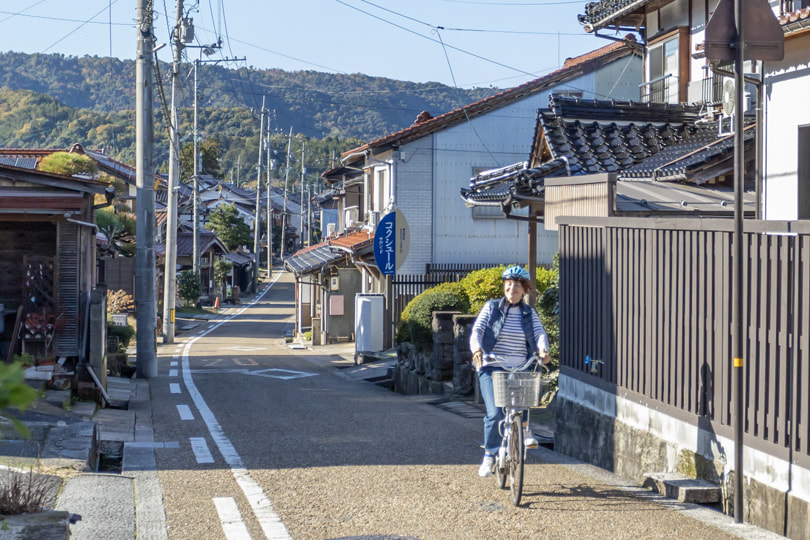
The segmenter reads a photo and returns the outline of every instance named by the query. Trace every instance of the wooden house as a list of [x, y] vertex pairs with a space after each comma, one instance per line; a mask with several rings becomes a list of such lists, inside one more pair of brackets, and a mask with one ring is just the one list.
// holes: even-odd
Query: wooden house
[[0, 303], [2, 307], [2, 342], [8, 358], [14, 353], [25, 352], [42, 359], [69, 358], [85, 358], [87, 353], [90, 298], [97, 282], [95, 196], [104, 193], [108, 185], [94, 180], [63, 176], [34, 170], [35, 160], [28, 163], [17, 161], [17, 166], [0, 165]]

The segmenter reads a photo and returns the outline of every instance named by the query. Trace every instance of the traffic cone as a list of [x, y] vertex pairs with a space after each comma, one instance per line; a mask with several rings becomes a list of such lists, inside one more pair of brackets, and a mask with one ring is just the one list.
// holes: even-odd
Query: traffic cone
[[215, 299], [214, 305], [214, 309], [219, 309], [220, 305], [220, 301], [218, 296], [216, 296]]

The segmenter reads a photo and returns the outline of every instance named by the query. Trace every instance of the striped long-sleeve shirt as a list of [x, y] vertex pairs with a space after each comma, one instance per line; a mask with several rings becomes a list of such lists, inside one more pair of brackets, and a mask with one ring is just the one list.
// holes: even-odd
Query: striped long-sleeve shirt
[[[503, 360], [506, 367], [512, 368], [522, 365], [526, 361], [528, 354], [522, 323], [520, 306], [509, 306], [500, 333], [494, 346], [491, 351], [484, 351], [488, 353], [493, 353]], [[470, 349], [474, 352], [481, 348], [485, 329], [490, 323], [493, 312], [498, 309], [496, 302], [488, 302], [482, 309], [475, 321], [470, 336]], [[549, 350], [547, 335], [535, 310], [531, 309], [532, 319], [536, 344], [540, 352]], [[488, 365], [485, 360], [484, 365]]]

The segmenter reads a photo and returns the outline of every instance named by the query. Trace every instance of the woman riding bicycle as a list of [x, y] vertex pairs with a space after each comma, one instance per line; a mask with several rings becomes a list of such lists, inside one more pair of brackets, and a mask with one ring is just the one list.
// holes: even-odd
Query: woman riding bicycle
[[[502, 359], [504, 367], [513, 368], [523, 365], [529, 356], [538, 354], [546, 364], [550, 360], [547, 335], [535, 309], [523, 302], [523, 297], [530, 291], [530, 274], [518, 265], [506, 269], [502, 275], [505, 298], [488, 301], [481, 310], [474, 323], [470, 338], [470, 347], [473, 352], [473, 363], [478, 374], [480, 391], [486, 407], [486, 415], [484, 419], [484, 440], [485, 454], [479, 470], [479, 477], [491, 476], [495, 457], [501, 444], [501, 437], [498, 426], [504, 416], [501, 408], [495, 405], [492, 377], [493, 371], [502, 370], [499, 365], [488, 362], [487, 356], [492, 353]], [[537, 446], [537, 441], [529, 431], [527, 419], [524, 415], [524, 440], [527, 447]]]

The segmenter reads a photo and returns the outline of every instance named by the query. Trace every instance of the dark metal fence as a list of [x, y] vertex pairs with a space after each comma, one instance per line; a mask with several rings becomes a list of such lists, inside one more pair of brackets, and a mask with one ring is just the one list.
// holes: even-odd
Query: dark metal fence
[[[686, 219], [568, 218], [560, 220], [561, 372], [732, 438], [731, 300], [732, 220], [710, 219]], [[810, 264], [810, 222], [774, 222], [746, 221], [744, 234], [745, 390], [745, 444], [804, 466], [810, 465]]]

